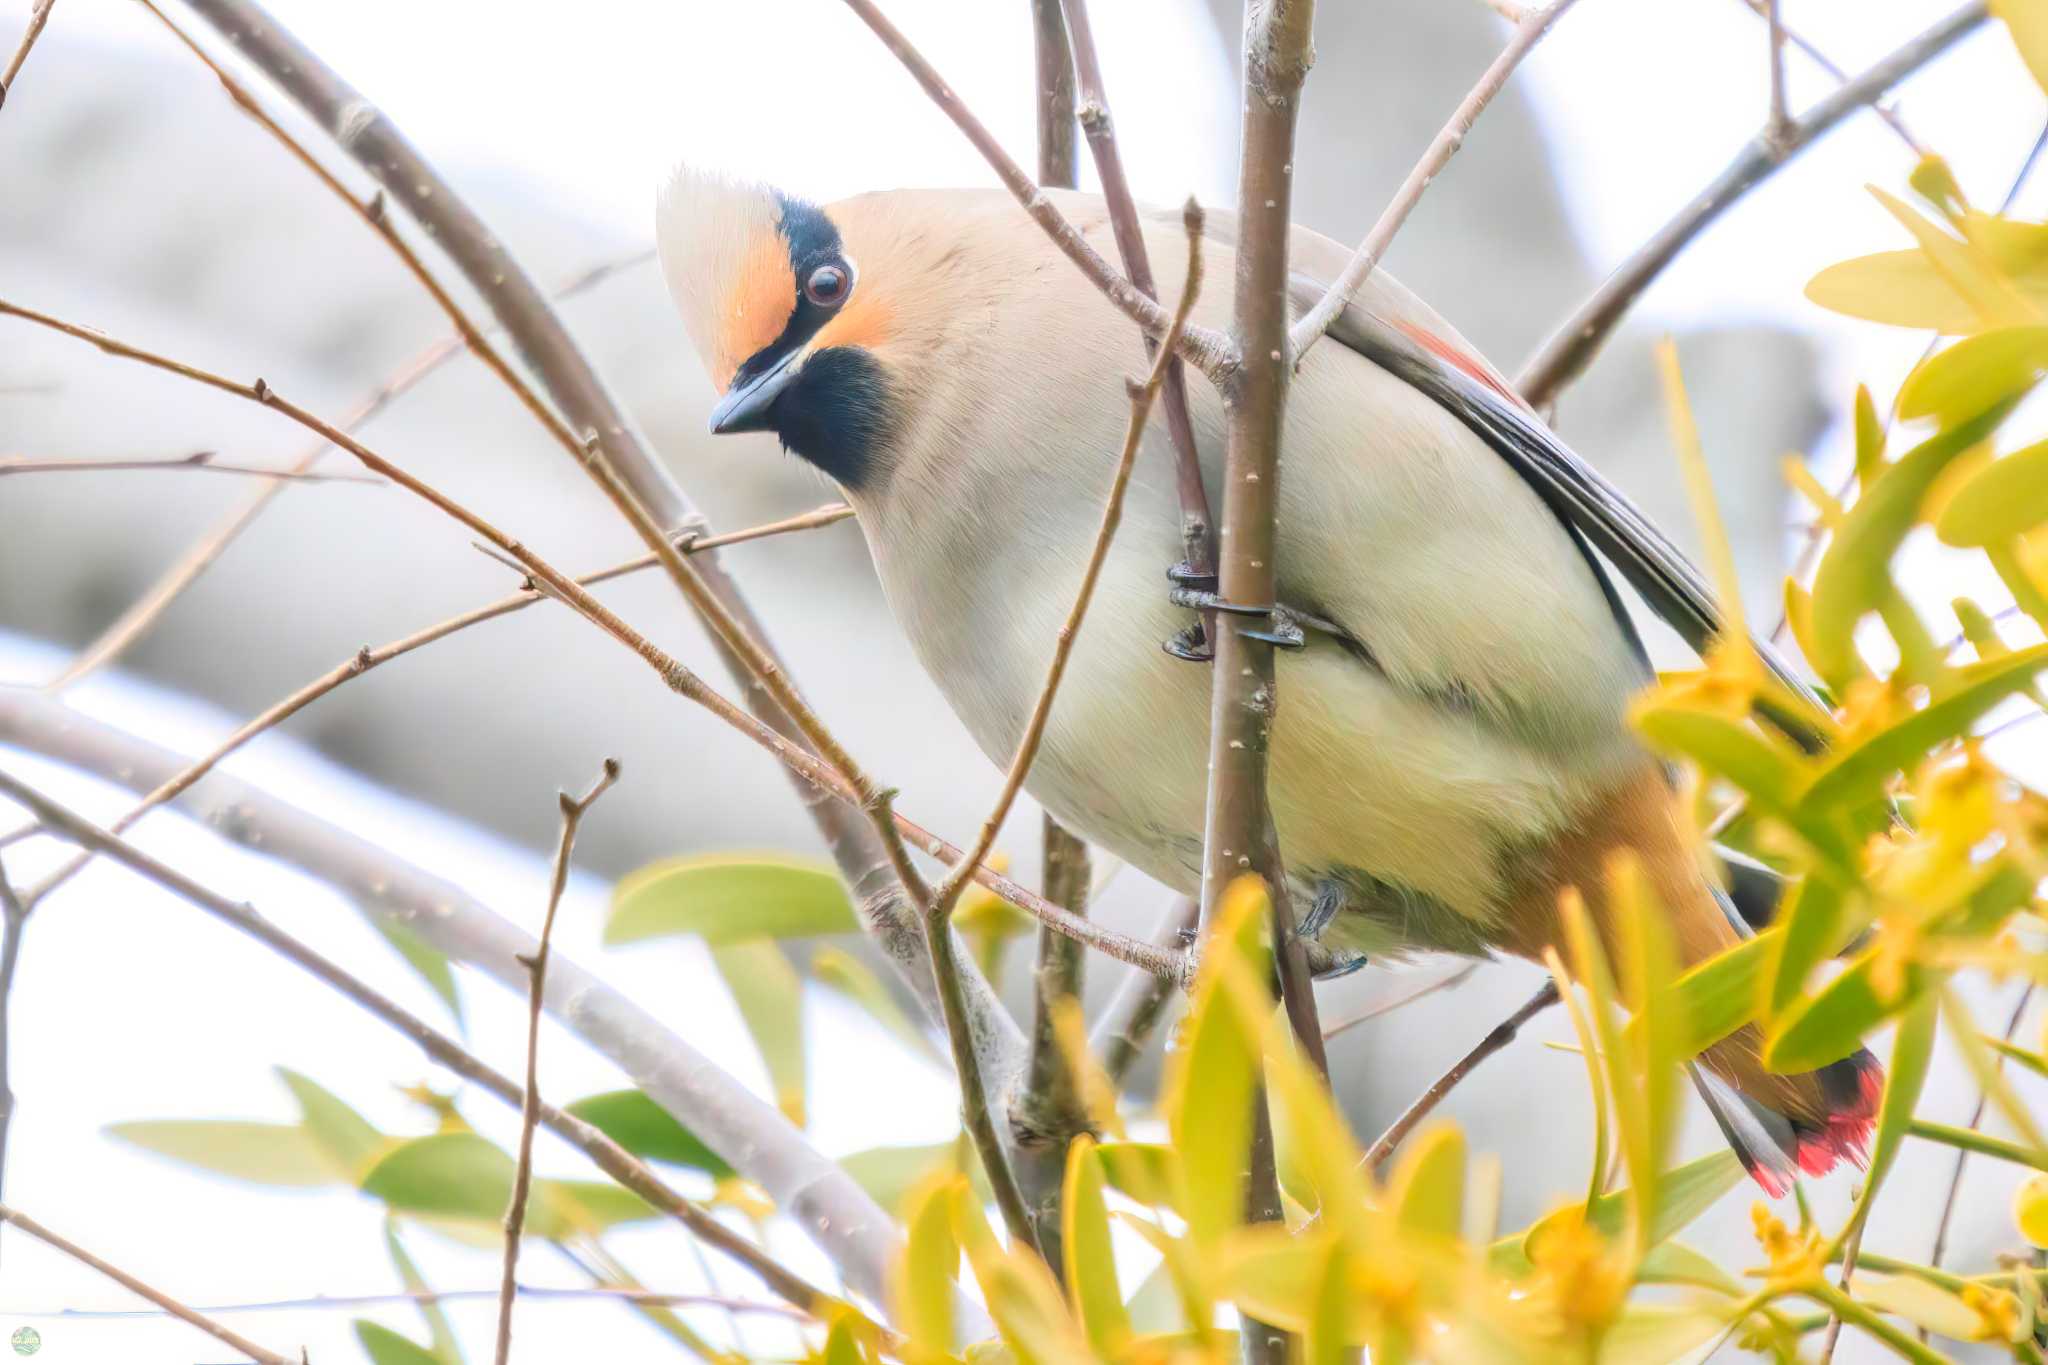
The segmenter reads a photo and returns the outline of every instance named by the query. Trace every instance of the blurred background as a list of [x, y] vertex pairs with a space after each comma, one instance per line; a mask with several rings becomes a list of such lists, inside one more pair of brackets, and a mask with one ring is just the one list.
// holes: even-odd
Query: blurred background
[[[869, 187], [987, 183], [987, 169], [854, 19], [826, 0], [692, 4], [276, 0], [272, 12], [392, 116], [545, 285], [618, 267], [562, 305], [578, 337], [718, 530], [800, 512], [834, 495], [767, 437], [708, 439], [711, 394], [648, 256], [653, 186], [677, 160], [732, 171], [822, 199]], [[284, 1196], [194, 1175], [103, 1136], [105, 1123], [139, 1117], [291, 1117], [274, 1065], [307, 1071], [394, 1130], [432, 1124], [395, 1086], [429, 1076], [416, 1054], [263, 954], [134, 879], [96, 867], [37, 912], [14, 999], [16, 1117], [7, 1190], [22, 1207], [192, 1302], [221, 1303], [389, 1291], [375, 1205], [347, 1192]], [[677, 945], [604, 953], [596, 940], [609, 880], [660, 855], [728, 848], [814, 851], [817, 838], [775, 766], [585, 626], [547, 605], [462, 634], [349, 684], [228, 767], [453, 879], [522, 924], [538, 925], [558, 786], [580, 787], [610, 753], [627, 776], [587, 825], [558, 941], [755, 1086], [767, 1081], [701, 954]], [[63, 0], [0, 115], [0, 295], [279, 389], [323, 415], [345, 413], [446, 330], [388, 251], [283, 154], [139, 6]], [[1511, 373], [1589, 290], [1724, 166], [1759, 128], [1767, 103], [1766, 25], [1739, 0], [1582, 1], [1525, 65], [1399, 238], [1386, 263]], [[1557, 415], [1559, 430], [1685, 543], [1694, 541], [1648, 359], [1653, 340], [1675, 334], [1757, 624], [1768, 630], [1797, 535], [1779, 464], [1801, 453], [1833, 484], [1846, 464], [1841, 422], [1858, 379], [1886, 398], [1925, 340], [1821, 313], [1800, 289], [1826, 263], [1902, 243], [1863, 185], [1901, 186], [1913, 157], [1876, 117], [1859, 115], [1738, 206], [1663, 275]], [[290, 488], [118, 664], [64, 694], [69, 703], [189, 753], [348, 655], [508, 592], [511, 578], [443, 518], [393, 489], [333, 484]], [[888, 621], [855, 527], [843, 525], [726, 552], [749, 597], [821, 711], [922, 822], [967, 835], [998, 784]], [[255, 488], [225, 475], [29, 475], [0, 480], [0, 684], [43, 685]], [[1302, 128], [1296, 218], [1356, 241], [1507, 32], [1478, 0], [1325, 1]], [[305, 444], [276, 417], [21, 324], [0, 327], [0, 452], [66, 459], [156, 458], [210, 450], [224, 461], [285, 465]], [[458, 358], [365, 427], [366, 440], [573, 569], [632, 555], [634, 537], [486, 373]], [[1120, 0], [1094, 8], [1121, 144], [1141, 197], [1231, 202], [1238, 8], [1225, 0]], [[1529, 1220], [1582, 1180], [1588, 1130], [1578, 1059], [1543, 1048], [1566, 1027], [1546, 1018], [1447, 1108], [1507, 1161], [1508, 1226]], [[2042, 129], [2041, 99], [2002, 34], [1986, 27], [1902, 89], [1900, 113], [1979, 203], [1997, 203]], [[828, 1153], [945, 1137], [953, 1123], [947, 1078], [898, 1052], [864, 1016], [813, 994], [811, 1132]], [[1359, 1128], [1373, 1133], [1535, 984], [1528, 968], [1500, 964], [1335, 1045], [1339, 1092]], [[161, 1319], [48, 1315], [135, 1305], [93, 1276], [10, 1234], [0, 1255], [0, 1334], [34, 1323], [53, 1362], [203, 1358], [208, 1344]], [[1026, 5], [898, 0], [887, 8], [1022, 161], [1031, 160], [1032, 76]], [[335, 892], [161, 815], [140, 841], [434, 1009]], [[1941, 0], [1785, 0], [1786, 24], [1855, 73], [1946, 13]], [[659, 1346], [649, 1330], [609, 1304], [522, 1308], [521, 1358]], [[1923, 1250], [1947, 1176], [1947, 1153], [1909, 1148], [1870, 1236]], [[724, 685], [702, 635], [651, 577], [606, 590], [623, 614]], [[1981, 1262], [2007, 1235], [2005, 1172], [1974, 1165], [1951, 1255]], [[344, 1312], [302, 1307], [234, 1319], [257, 1338], [352, 1360]], [[504, 1067], [519, 1056], [524, 1002], [466, 982], [471, 1039]], [[564, 1096], [620, 1084], [603, 1060], [551, 1028], [542, 1083]], [[115, 791], [10, 752], [6, 768], [103, 817], [126, 806]], [[1430, 962], [1325, 988], [1326, 1016], [1412, 988], [1452, 965]], [[621, 1237], [651, 1284], [689, 1288], [701, 1273], [661, 1230]], [[426, 1240], [414, 1249], [444, 1289], [492, 1283], [492, 1255]], [[1166, 895], [1131, 872], [1109, 884], [1099, 913], [1147, 933]], [[1733, 1196], [1695, 1239], [1740, 1261], [1748, 1219]], [[1000, 844], [1020, 870], [1037, 867], [1037, 813], [1021, 807]], [[1962, 1121], [1970, 1087], [1955, 1075], [1935, 1081], [1923, 1111]], [[1796, 52], [1787, 61], [1795, 110], [1835, 84]], [[0, 0], [0, 48], [12, 46], [30, 4]], [[471, 1345], [488, 1338], [492, 1305], [455, 1310]], [[511, 1117], [479, 1100], [469, 1117], [502, 1138]], [[8, 858], [30, 877], [54, 855], [30, 844]], [[574, 1157], [543, 1140], [543, 1170], [575, 1172]], [[578, 1276], [529, 1252], [530, 1280]], [[2022, 192], [2019, 213], [2048, 209], [2047, 182]], [[286, 116], [319, 154], [342, 166], [318, 132]], [[1098, 962], [1091, 999], [1120, 976]]]

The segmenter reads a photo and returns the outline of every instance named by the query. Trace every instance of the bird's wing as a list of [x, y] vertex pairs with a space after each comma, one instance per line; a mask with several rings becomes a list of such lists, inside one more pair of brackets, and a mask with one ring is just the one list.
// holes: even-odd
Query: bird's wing
[[[1462, 345], [1415, 321], [1355, 303], [1336, 317], [1327, 336], [1396, 376], [1454, 415], [1517, 473], [1572, 532], [1596, 548], [1655, 612], [1697, 652], [1704, 653], [1725, 627], [1724, 619], [1707, 580], [1685, 555], [1629, 498], [1565, 445], [1492, 368]], [[1792, 667], [1767, 641], [1751, 637], [1758, 656], [1786, 690], [1826, 716], [1826, 706]], [[1290, 289], [1298, 310], [1304, 310], [1325, 292], [1322, 283], [1297, 273]], [[1773, 712], [1772, 719], [1810, 741], [1811, 723]]]

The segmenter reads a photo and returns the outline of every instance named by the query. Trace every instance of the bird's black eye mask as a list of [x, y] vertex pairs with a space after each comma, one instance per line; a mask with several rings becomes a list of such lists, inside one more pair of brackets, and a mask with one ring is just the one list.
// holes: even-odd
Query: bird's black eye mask
[[853, 292], [854, 280], [852, 265], [846, 260], [839, 231], [821, 209], [809, 202], [777, 194], [780, 213], [779, 230], [787, 246], [796, 292], [796, 306], [780, 334], [768, 345], [747, 359], [734, 374], [731, 387], [737, 388], [774, 366], [781, 359], [806, 344], [840, 309]]

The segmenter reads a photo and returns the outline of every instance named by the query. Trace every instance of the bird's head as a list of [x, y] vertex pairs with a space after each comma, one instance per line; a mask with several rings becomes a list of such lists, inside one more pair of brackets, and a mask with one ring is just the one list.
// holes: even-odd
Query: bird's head
[[[824, 208], [761, 186], [685, 171], [675, 173], [659, 196], [656, 238], [667, 284], [720, 397], [709, 419], [714, 433], [774, 430], [786, 447], [852, 490], [876, 475], [902, 411], [905, 358], [919, 349], [914, 329], [904, 326], [904, 273], [887, 269], [902, 259], [903, 233], [893, 214], [877, 209], [874, 196]], [[894, 273], [896, 288], [883, 287]]]

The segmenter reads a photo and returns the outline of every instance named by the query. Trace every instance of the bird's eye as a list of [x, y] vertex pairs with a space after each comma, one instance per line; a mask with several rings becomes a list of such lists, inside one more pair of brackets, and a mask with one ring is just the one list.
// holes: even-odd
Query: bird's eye
[[834, 307], [843, 301], [850, 288], [850, 275], [845, 265], [829, 263], [815, 267], [804, 283], [804, 294], [809, 301], [820, 307]]

